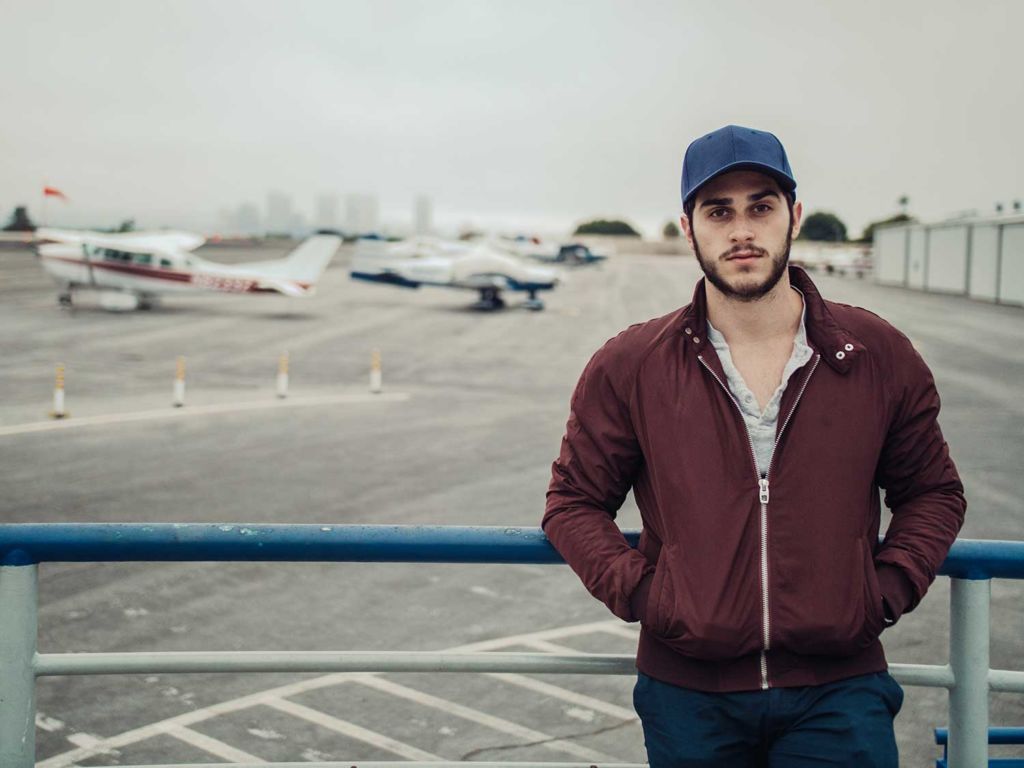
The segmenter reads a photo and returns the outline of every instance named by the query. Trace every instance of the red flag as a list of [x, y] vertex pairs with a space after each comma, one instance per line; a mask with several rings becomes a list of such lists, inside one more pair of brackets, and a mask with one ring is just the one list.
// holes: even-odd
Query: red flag
[[60, 190], [54, 187], [48, 186], [44, 186], [43, 191], [44, 197], [53, 196], [66, 201], [68, 200], [67, 196]]

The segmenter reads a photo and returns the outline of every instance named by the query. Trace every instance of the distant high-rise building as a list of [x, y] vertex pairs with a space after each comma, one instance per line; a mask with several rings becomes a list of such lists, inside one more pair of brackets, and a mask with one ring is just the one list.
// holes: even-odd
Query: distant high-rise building
[[294, 216], [291, 197], [282, 192], [272, 191], [267, 195], [265, 225], [266, 230], [271, 233], [281, 233], [290, 231]]
[[339, 200], [338, 196], [334, 194], [322, 194], [317, 197], [316, 202], [316, 212], [313, 224], [315, 228], [322, 229], [336, 229], [339, 224], [338, 218]]
[[223, 233], [229, 235], [252, 235], [260, 233], [260, 210], [255, 204], [247, 202], [242, 204], [235, 208], [225, 208], [220, 211], [220, 225], [223, 229]]
[[247, 202], [240, 205], [236, 211], [234, 219], [236, 233], [250, 235], [257, 234], [260, 230], [260, 212], [257, 205], [251, 202]]
[[426, 196], [420, 196], [416, 198], [414, 214], [414, 229], [416, 234], [421, 235], [426, 235], [431, 233], [432, 229], [432, 200]]
[[345, 228], [347, 232], [357, 234], [364, 234], [376, 231], [379, 225], [379, 211], [377, 199], [374, 195], [360, 194], [348, 194], [345, 199]]

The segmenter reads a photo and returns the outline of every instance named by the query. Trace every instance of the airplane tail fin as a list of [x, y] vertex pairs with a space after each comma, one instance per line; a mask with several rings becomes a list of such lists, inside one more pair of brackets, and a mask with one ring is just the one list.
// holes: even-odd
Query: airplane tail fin
[[323, 273], [336, 252], [341, 243], [341, 239], [333, 235], [316, 235], [307, 239], [283, 259], [283, 267], [281, 277], [302, 283], [311, 284], [315, 283]]
[[316, 283], [322, 275], [341, 243], [341, 238], [333, 235], [316, 235], [307, 239], [285, 257], [274, 260], [232, 265], [216, 265], [218, 274], [254, 279], [259, 289], [279, 292], [291, 296], [307, 296], [313, 293]]

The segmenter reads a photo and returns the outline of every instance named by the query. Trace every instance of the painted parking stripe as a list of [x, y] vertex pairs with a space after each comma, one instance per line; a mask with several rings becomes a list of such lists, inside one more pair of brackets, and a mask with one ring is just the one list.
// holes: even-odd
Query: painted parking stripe
[[532, 640], [555, 640], [607, 630], [609, 625], [618, 626], [622, 623], [616, 619], [593, 622], [497, 638], [467, 644], [449, 649], [448, 652], [470, 652], [496, 650], [515, 645], [520, 645]]
[[605, 622], [595, 628], [598, 631], [618, 636], [636, 642], [639, 638], [639, 632], [623, 625], [618, 622]]
[[265, 763], [266, 761], [214, 738], [180, 725], [168, 725], [164, 732], [194, 747], [231, 763]]
[[[104, 741], [100, 738], [84, 732], [76, 732], [68, 735], [68, 741], [83, 749], [99, 749]], [[111, 751], [109, 750], [99, 750], [102, 751]]]
[[410, 760], [440, 762], [442, 758], [376, 732], [297, 703], [280, 698], [274, 698], [263, 702], [267, 706], [368, 744], [384, 751], [388, 751]]
[[628, 721], [638, 719], [634, 711], [602, 700], [529, 677], [512, 673], [489, 673], [489, 675], [504, 682], [536, 692], [546, 696], [591, 709], [621, 720]]
[[[367, 678], [380, 679], [370, 673], [332, 673], [315, 678], [290, 683], [260, 692], [195, 710], [118, 734], [79, 745], [76, 749], [54, 756], [37, 764], [36, 768], [68, 768], [80, 761], [166, 733], [171, 728], [196, 724], [215, 717], [240, 711], [307, 692]], [[620, 633], [614, 630], [620, 628], [627, 632], [617, 619], [606, 620], [479, 641], [447, 649], [448, 652], [480, 652], [505, 648], [516, 645], [527, 645], [533, 641], [547, 641], [585, 635], [596, 632]], [[603, 756], [595, 762], [617, 762]], [[635, 639], [636, 632], [629, 632], [629, 639]]]
[[580, 654], [579, 650], [567, 646], [554, 643], [547, 640], [529, 640], [523, 644], [540, 652], [558, 654]]
[[[195, 710], [102, 739], [95, 739], [87, 744], [78, 744], [78, 749], [57, 755], [37, 763], [36, 768], [67, 768], [87, 759], [164, 734], [175, 728], [200, 723], [218, 716], [239, 712], [265, 703], [278, 696], [294, 695], [319, 688], [333, 686], [347, 681], [349, 675], [340, 673], [286, 685]], [[76, 742], [70, 736], [68, 741]]]
[[401, 402], [409, 400], [409, 393], [346, 393], [303, 398], [271, 399], [238, 403], [230, 403], [188, 407], [176, 409], [170, 407], [145, 411], [117, 414], [108, 414], [69, 419], [34, 422], [0, 427], [0, 436], [35, 433], [95, 426], [113, 425], [137, 422], [177, 419], [249, 411], [343, 404]]
[[401, 685], [379, 677], [367, 677], [354, 681], [361, 684], [409, 701], [441, 711], [515, 737], [529, 743], [539, 743], [540, 746], [573, 755], [587, 761], [600, 762], [618, 762], [615, 758], [600, 752], [560, 739], [556, 739], [550, 735], [484, 712]]

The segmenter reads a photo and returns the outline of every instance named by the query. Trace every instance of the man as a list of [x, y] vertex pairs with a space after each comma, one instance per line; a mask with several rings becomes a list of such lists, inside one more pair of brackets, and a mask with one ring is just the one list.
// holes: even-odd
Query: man
[[[937, 422], [939, 401], [931, 374], [906, 337], [866, 310], [823, 300], [804, 271], [787, 265], [791, 241], [798, 233], [803, 208], [795, 198], [796, 183], [782, 144], [770, 133], [730, 125], [694, 141], [686, 151], [682, 175], [683, 231], [704, 273], [690, 304], [671, 314], [627, 328], [595, 354], [579, 379], [559, 457], [554, 464], [543, 526], [550, 540], [590, 590], [620, 618], [641, 623], [634, 702], [641, 719], [651, 766], [896, 766], [893, 720], [902, 703], [902, 690], [888, 674], [879, 634], [919, 603], [956, 536], [966, 511], [962, 486]], [[638, 549], [630, 548], [613, 519], [631, 487], [644, 522]], [[893, 517], [879, 545], [881, 486]]]

